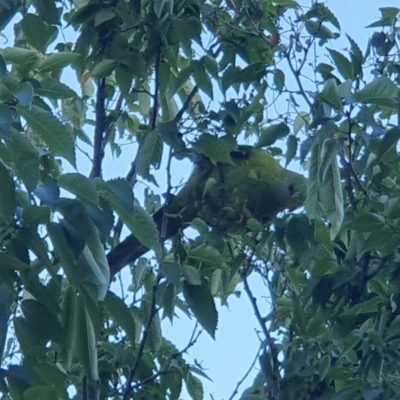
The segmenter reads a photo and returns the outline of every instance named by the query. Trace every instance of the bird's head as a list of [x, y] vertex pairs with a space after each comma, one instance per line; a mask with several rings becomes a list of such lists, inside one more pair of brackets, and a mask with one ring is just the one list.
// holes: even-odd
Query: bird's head
[[287, 175], [284, 183], [286, 195], [285, 208], [292, 211], [304, 205], [307, 195], [307, 179], [303, 176], [295, 172], [291, 171], [287, 171]]

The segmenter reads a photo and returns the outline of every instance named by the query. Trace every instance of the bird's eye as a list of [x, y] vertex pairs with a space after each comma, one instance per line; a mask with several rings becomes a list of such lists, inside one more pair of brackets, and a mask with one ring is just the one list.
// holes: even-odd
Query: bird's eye
[[295, 191], [295, 186], [292, 182], [290, 185], [289, 183], [288, 189], [290, 194], [293, 195]]

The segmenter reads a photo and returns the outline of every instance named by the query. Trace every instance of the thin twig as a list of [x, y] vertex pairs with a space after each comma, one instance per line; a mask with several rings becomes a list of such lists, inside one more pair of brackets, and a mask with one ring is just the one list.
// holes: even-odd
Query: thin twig
[[123, 400], [127, 400], [131, 398], [130, 394], [132, 391], [132, 383], [139, 366], [139, 364], [142, 358], [144, 350], [150, 331], [153, 320], [158, 311], [156, 304], [156, 295], [157, 289], [161, 279], [161, 276], [157, 276], [157, 277], [152, 289], [152, 296], [150, 310], [147, 322], [144, 330], [143, 335], [138, 348], [135, 359], [128, 378], [125, 384], [125, 389], [123, 395]]
[[268, 347], [270, 352], [273, 366], [273, 384], [271, 389], [272, 391], [272, 400], [280, 400], [280, 385], [279, 381], [280, 377], [279, 368], [278, 354], [278, 350], [266, 326], [265, 322], [265, 318], [262, 317], [259, 309], [257, 304], [257, 300], [254, 296], [250, 288], [247, 278], [243, 272], [242, 275], [242, 279], [244, 286], [245, 291], [249, 299], [256, 317], [256, 318], [263, 333]]
[[157, 372], [145, 379], [132, 386], [132, 391], [133, 391], [149, 383], [153, 382], [160, 376], [168, 373], [169, 367], [172, 361], [182, 354], [187, 352], [197, 341], [199, 337], [202, 333], [202, 331], [197, 332], [197, 335], [195, 335], [197, 327], [197, 322], [194, 330], [187, 346], [183, 349], [178, 352], [172, 354], [166, 361], [161, 368]]
[[261, 343], [259, 348], [257, 351], [256, 355], [249, 368], [240, 381], [239, 380], [232, 394], [229, 398], [228, 400], [233, 400], [236, 395], [238, 394], [239, 390], [240, 387], [247, 378], [253, 369], [256, 363], [259, 358], [259, 354], [261, 350], [264, 345], [265, 344]]
[[[302, 83], [300, 77], [300, 73], [301, 69], [295, 69], [291, 60], [290, 55], [291, 55], [292, 43], [290, 43], [289, 49], [285, 55], [290, 69], [294, 76], [298, 86], [301, 95], [310, 108], [311, 112], [313, 109], [313, 105], [312, 103], [306, 94]], [[304, 65], [302, 62], [301, 67]]]

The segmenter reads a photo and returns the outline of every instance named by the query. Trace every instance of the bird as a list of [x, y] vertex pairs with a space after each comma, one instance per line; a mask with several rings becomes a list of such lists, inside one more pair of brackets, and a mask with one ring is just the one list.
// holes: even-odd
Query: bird
[[[233, 163], [214, 163], [205, 156], [199, 157], [188, 180], [181, 190], [152, 216], [160, 232], [163, 225], [163, 239], [170, 239], [196, 217], [203, 219], [209, 226], [225, 233], [238, 233], [246, 231], [246, 222], [253, 217], [266, 227], [278, 213], [287, 210], [292, 211], [304, 204], [307, 192], [307, 179], [299, 173], [283, 168], [277, 160], [267, 151], [261, 148], [247, 145], [238, 145], [236, 149], [230, 153]], [[107, 255], [108, 261], [112, 277], [126, 265], [133, 262], [149, 250], [131, 234], [111, 250]]]

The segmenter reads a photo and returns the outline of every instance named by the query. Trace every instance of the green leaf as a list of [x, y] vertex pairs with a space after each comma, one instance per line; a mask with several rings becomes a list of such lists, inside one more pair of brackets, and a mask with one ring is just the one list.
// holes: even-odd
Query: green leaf
[[342, 102], [340, 97], [339, 94], [338, 88], [336, 84], [336, 79], [332, 78], [326, 81], [325, 81], [323, 90], [319, 93], [317, 95], [318, 99], [327, 104], [331, 107], [337, 110], [342, 110], [343, 108]]
[[0, 270], [0, 273], [6, 271], [4, 270], [13, 271], [21, 271], [19, 272], [25, 271], [30, 269], [29, 265], [23, 262], [22, 262], [15, 257], [5, 254], [0, 254], [0, 265], [2, 266], [2, 270]]
[[[135, 201], [134, 203], [133, 220], [133, 225], [126, 224], [130, 229], [133, 228], [132, 232], [139, 241], [147, 247], [155, 250], [158, 252], [160, 248], [159, 239], [159, 234], [158, 229], [152, 217]], [[124, 223], [125, 223], [124, 218], [120, 216]]]
[[187, 255], [188, 259], [194, 260], [216, 268], [221, 268], [224, 264], [224, 259], [219, 251], [213, 247], [205, 244], [192, 248], [188, 251]]
[[328, 355], [326, 354], [320, 359], [318, 367], [319, 371], [319, 375], [320, 381], [323, 381], [330, 367], [331, 363], [331, 357]]
[[165, 289], [163, 293], [162, 299], [163, 317], [167, 317], [172, 323], [173, 320], [176, 301], [176, 294], [175, 285], [171, 284], [168, 284]]
[[181, 271], [181, 267], [179, 264], [168, 259], [167, 258], [164, 262], [163, 267], [163, 274], [165, 278], [166, 278], [168, 282], [176, 286], [180, 285]]
[[12, 130], [10, 138], [5, 142], [14, 162], [14, 167], [18, 175], [25, 185], [29, 193], [36, 188], [39, 178], [39, 170], [40, 158], [37, 150], [27, 138], [23, 135]]
[[162, 153], [163, 147], [163, 143], [158, 129], [154, 129], [147, 134], [137, 156], [136, 165], [136, 172], [144, 178], [149, 181], [156, 185], [157, 185], [154, 177], [150, 173], [150, 166], [152, 165], [156, 168], [158, 168], [161, 162]]
[[29, 82], [25, 82], [20, 85], [14, 90], [13, 89], [13, 93], [18, 100], [19, 105], [22, 106], [26, 107], [30, 107], [33, 99], [33, 88], [31, 83]]
[[66, 230], [59, 223], [51, 222], [47, 224], [47, 230], [56, 254], [58, 257], [69, 281], [77, 288], [81, 282], [80, 275], [73, 250], [69, 242]]
[[83, 296], [79, 295], [76, 302], [76, 319], [74, 335], [72, 344], [74, 343], [80, 363], [89, 381], [96, 381], [99, 379], [98, 372], [98, 360], [95, 333], [93, 323], [87, 308], [86, 308]]
[[14, 215], [16, 208], [15, 184], [8, 170], [4, 164], [0, 161], [0, 188], [1, 186], [0, 195], [0, 222], [4, 224], [12, 224], [14, 219]]
[[[106, 183], [97, 181], [98, 188], [102, 191], [102, 196], [121, 219], [122, 221], [141, 243], [150, 249], [160, 252], [159, 232], [157, 226], [152, 218], [137, 202], [133, 202], [133, 197], [131, 189], [128, 183], [124, 180], [118, 180], [116, 181], [111, 181]], [[120, 194], [122, 190], [126, 194], [122, 197]], [[125, 195], [129, 192], [129, 198]], [[126, 207], [126, 202], [128, 202], [128, 208]]]
[[394, 148], [396, 149], [398, 143], [400, 139], [400, 128], [398, 127], [393, 127], [388, 130], [385, 134], [382, 140], [380, 141], [377, 156], [377, 162], [379, 162], [390, 150]]
[[257, 147], [264, 147], [269, 146], [276, 142], [276, 140], [283, 138], [289, 135], [290, 131], [289, 127], [284, 123], [280, 123], [278, 124], [272, 125], [267, 128], [262, 128], [259, 139], [257, 143]]
[[112, 8], [105, 8], [101, 9], [96, 13], [94, 26], [97, 27], [104, 23], [113, 19], [114, 19], [117, 14], [116, 10]]
[[351, 222], [347, 224], [347, 228], [355, 230], [361, 232], [373, 232], [381, 229], [385, 225], [385, 221], [383, 217], [375, 213], [370, 212], [368, 213], [362, 213], [357, 215]]
[[204, 398], [204, 391], [202, 383], [200, 379], [193, 375], [193, 374], [189, 373], [186, 377], [185, 382], [187, 390], [190, 396], [193, 400], [203, 400]]
[[278, 69], [276, 69], [273, 73], [274, 79], [274, 83], [276, 87], [276, 89], [280, 92], [284, 89], [285, 85], [285, 75], [282, 70]]
[[332, 12], [324, 3], [316, 2], [314, 2], [310, 10], [305, 14], [305, 17], [310, 18], [315, 18], [319, 21], [325, 21], [329, 22], [340, 31], [340, 24], [336, 17]]
[[381, 19], [367, 26], [367, 28], [376, 27], [394, 26], [393, 25], [395, 20], [400, 10], [399, 8], [393, 7], [382, 7], [384, 8], [379, 8], [379, 9], [381, 13]]
[[6, 64], [4, 59], [0, 54], [0, 81], [2, 81], [4, 77], [7, 72], [7, 69]]
[[362, 89], [359, 92], [355, 93], [355, 99], [362, 103], [371, 103], [373, 104], [392, 107], [396, 98], [398, 94], [398, 88], [388, 77], [383, 76], [376, 79], [372, 82], [368, 84]]
[[340, 317], [347, 316], [354, 316], [362, 314], [368, 314], [372, 313], [377, 312], [383, 301], [381, 297], [377, 296], [375, 296], [367, 300], [359, 303], [347, 309], [342, 313], [341, 312]]
[[148, 332], [147, 345], [152, 351], [159, 351], [162, 343], [162, 338], [160, 322], [159, 316], [156, 308], [152, 308], [152, 292], [150, 291], [145, 294], [145, 295], [141, 303], [141, 315], [144, 322], [146, 325], [152, 315], [152, 318], [150, 328]]
[[57, 181], [60, 187], [74, 194], [84, 201], [94, 205], [98, 205], [98, 195], [96, 186], [93, 181], [83, 175], [76, 173], [68, 173], [60, 175]]
[[301, 215], [293, 215], [290, 219], [287, 225], [286, 234], [286, 239], [289, 245], [295, 254], [299, 257], [309, 248], [308, 243], [307, 233], [309, 230], [309, 224], [308, 220]]
[[95, 65], [91, 72], [92, 77], [97, 78], [104, 78], [110, 75], [114, 70], [117, 64], [115, 60], [111, 59], [104, 59], [99, 62], [99, 63]]
[[87, 283], [90, 287], [95, 286], [97, 293], [95, 297], [97, 301], [103, 301], [107, 293], [110, 282], [110, 271], [102, 243], [98, 240], [91, 240], [84, 248], [78, 260], [79, 268], [84, 276], [83, 282], [84, 280], [83, 287]]
[[55, 210], [59, 211], [64, 217], [67, 223], [65, 224], [70, 235], [82, 240], [84, 245], [79, 255], [78, 262], [80, 270], [84, 278], [83, 281], [96, 287], [97, 291], [97, 300], [102, 301], [107, 292], [110, 278], [110, 273], [108, 263], [105, 254], [103, 245], [100, 240], [98, 234], [98, 230], [89, 216], [84, 206], [76, 200], [60, 198], [55, 205]]
[[72, 64], [80, 56], [78, 53], [66, 52], [58, 52], [60, 53], [55, 53], [48, 56], [45, 60], [41, 61], [37, 68], [38, 72], [42, 74], [44, 73], [56, 71]]
[[35, 93], [52, 99], [61, 99], [76, 98], [78, 94], [68, 86], [60, 82], [56, 79], [48, 77], [40, 81], [40, 86], [35, 88]]
[[152, 0], [153, 6], [153, 8], [154, 12], [158, 19], [159, 18], [160, 18], [165, 5], [167, 1], [168, 0]]
[[25, 14], [21, 22], [21, 26], [24, 36], [28, 43], [38, 50], [44, 52], [51, 39], [55, 39], [58, 31], [56, 27], [48, 25], [38, 16], [33, 14]]
[[38, 56], [37, 52], [23, 48], [17, 47], [7, 47], [9, 48], [1, 49], [1, 53], [3, 57], [6, 62], [10, 62], [18, 66], [24, 66], [26, 67], [31, 66], [38, 61]]
[[287, 144], [286, 159], [286, 166], [293, 160], [296, 155], [298, 146], [298, 142], [297, 138], [293, 135], [289, 135], [287, 139], [286, 146]]
[[217, 311], [214, 302], [214, 300], [209, 289], [205, 284], [199, 285], [190, 285], [184, 282], [183, 287], [183, 293], [186, 301], [190, 309], [201, 326], [209, 333], [212, 338], [215, 338], [215, 333], [217, 325], [218, 317]]
[[52, 0], [32, 0], [33, 5], [35, 6], [36, 10], [38, 13], [40, 18], [41, 18], [46, 22], [50, 24], [58, 24], [60, 21], [60, 13], [58, 8], [57, 10], [56, 3]]
[[393, 229], [386, 225], [379, 228], [381, 229], [376, 228], [369, 234], [363, 246], [362, 251], [376, 250], [378, 252], [383, 256], [392, 254], [398, 246], [399, 238], [398, 240], [398, 235], [393, 233]]
[[50, 222], [50, 208], [46, 206], [28, 206], [23, 208], [23, 222], [25, 226], [27, 226], [33, 224], [33, 225], [44, 224]]
[[314, 37], [324, 39], [334, 39], [336, 36], [332, 31], [323, 24], [321, 24], [311, 20], [309, 20], [305, 22], [305, 27], [308, 33]]
[[18, 112], [27, 122], [33, 130], [48, 146], [51, 152], [56, 155], [62, 156], [74, 166], [75, 166], [75, 151], [73, 138], [68, 128], [63, 124], [49, 112], [33, 104], [30, 109], [18, 106], [16, 108]]
[[[32, 299], [27, 299], [22, 301], [21, 308], [25, 318], [27, 321], [31, 329], [42, 330], [43, 334], [42, 338], [46, 338], [54, 341], [61, 344], [65, 342], [65, 333], [63, 330], [61, 325], [58, 320], [57, 315], [53, 313], [46, 309], [46, 307], [37, 301]], [[46, 325], [46, 329], [42, 328]]]
[[132, 313], [124, 302], [117, 296], [113, 293], [109, 291], [106, 296], [104, 303], [105, 307], [118, 326], [122, 328], [126, 332], [130, 339], [132, 344], [136, 342], [136, 325]]
[[345, 79], [354, 79], [354, 75], [352, 63], [341, 53], [335, 50], [331, 49], [327, 49], [336, 67], [339, 72], [344, 78]]
[[219, 68], [218, 63], [215, 58], [210, 56], [211, 55], [207, 55], [202, 58], [203, 62], [204, 60], [204, 65], [208, 73], [209, 72], [210, 73], [212, 77], [216, 79], [218, 78]]
[[[192, 97], [189, 108], [188, 108], [187, 112], [193, 119], [197, 121], [201, 121], [206, 111], [206, 108], [202, 99], [199, 93], [197, 92]], [[187, 100], [189, 95], [192, 95], [195, 88], [192, 82], [188, 80], [182, 87], [178, 92], [178, 95], [182, 103], [185, 103]]]
[[10, 110], [6, 105], [0, 104], [0, 133], [6, 137], [8, 136], [10, 131], [13, 120], [13, 117]]
[[361, 392], [363, 396], [364, 400], [371, 400], [378, 399], [380, 396], [385, 390], [383, 387], [377, 388], [367, 387], [365, 387], [361, 389]]
[[233, 164], [230, 153], [231, 150], [228, 146], [224, 140], [208, 133], [203, 133], [199, 138], [193, 145], [193, 148], [199, 153], [205, 154], [211, 161], [215, 163], [219, 162], [228, 164], [232, 165]]
[[167, 91], [168, 95], [168, 97], [170, 97], [174, 96], [177, 92], [181, 90], [188, 80], [189, 80], [192, 73], [192, 68], [193, 67], [189, 66], [188, 67], [182, 68], [179, 72], [175, 79], [172, 79]]
[[362, 64], [363, 66], [364, 58], [362, 52], [357, 43], [348, 35], [346, 35], [350, 43], [350, 53], [352, 64], [352, 68], [354, 76], [355, 77], [357, 77], [362, 71]]
[[320, 168], [322, 161], [320, 146], [314, 145], [312, 149], [310, 160], [310, 165], [307, 198], [306, 203], [307, 215], [312, 219], [320, 215], [321, 209], [319, 198], [320, 188]]
[[182, 270], [186, 283], [190, 285], [201, 285], [202, 281], [201, 282], [201, 277], [198, 269], [189, 265], [183, 265]]
[[[329, 171], [329, 179], [323, 181], [323, 193], [330, 193], [332, 205], [326, 213], [330, 219], [331, 225], [331, 239], [334, 240], [338, 234], [342, 225], [344, 217], [344, 203], [341, 180], [340, 171], [337, 161], [336, 156], [332, 161]], [[325, 190], [329, 181], [329, 191]]]
[[193, 77], [196, 83], [200, 89], [212, 99], [213, 99], [213, 86], [210, 78], [206, 70], [203, 62], [198, 60], [193, 60], [191, 64], [191, 65], [193, 69]]
[[293, 124], [293, 134], [296, 135], [298, 134], [300, 130], [304, 127], [308, 127], [311, 123], [310, 115], [308, 112], [300, 111], [296, 116], [296, 117]]

